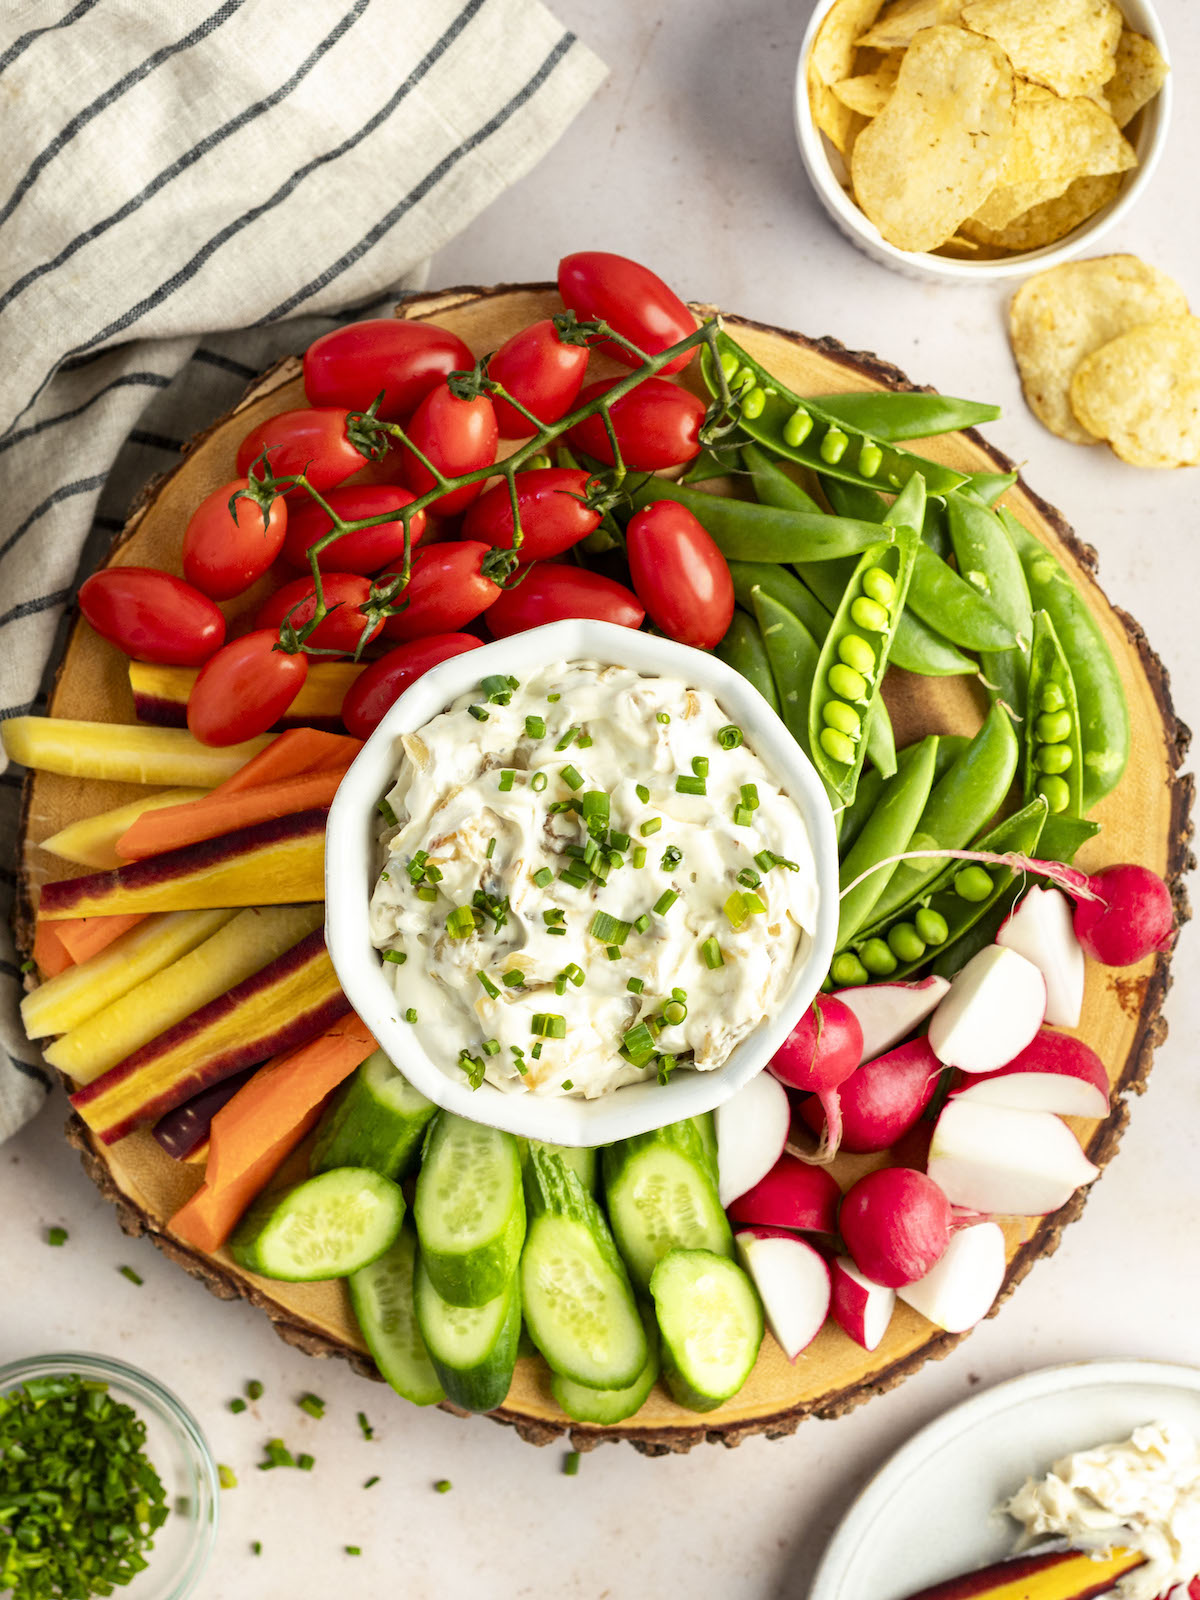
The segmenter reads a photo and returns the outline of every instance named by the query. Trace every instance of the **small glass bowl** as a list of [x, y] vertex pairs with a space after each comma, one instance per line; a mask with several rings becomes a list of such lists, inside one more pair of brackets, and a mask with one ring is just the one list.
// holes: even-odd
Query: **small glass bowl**
[[113, 1398], [132, 1407], [146, 1425], [145, 1453], [162, 1480], [171, 1514], [154, 1536], [154, 1548], [147, 1555], [149, 1566], [119, 1593], [133, 1600], [181, 1600], [195, 1593], [217, 1539], [219, 1488], [217, 1469], [206, 1440], [195, 1418], [176, 1396], [149, 1375], [119, 1360], [87, 1353], [54, 1353], [0, 1365], [0, 1395], [30, 1380], [71, 1375], [106, 1383]]

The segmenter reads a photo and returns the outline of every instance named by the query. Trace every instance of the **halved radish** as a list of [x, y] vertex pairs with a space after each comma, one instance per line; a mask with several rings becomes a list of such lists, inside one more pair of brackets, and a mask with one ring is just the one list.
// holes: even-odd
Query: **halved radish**
[[[935, 1092], [942, 1065], [933, 1052], [926, 1038], [920, 1037], [864, 1064], [841, 1086], [842, 1149], [854, 1153], [869, 1153], [889, 1148], [916, 1124]], [[824, 1128], [824, 1112], [814, 1096], [801, 1104], [798, 1115], [818, 1135]]]
[[884, 1287], [898, 1287], [926, 1274], [943, 1253], [950, 1238], [951, 1210], [949, 1201], [934, 1179], [908, 1168], [888, 1167], [869, 1173], [855, 1183], [845, 1196], [839, 1214], [839, 1227], [848, 1252], [861, 1272]]
[[1011, 1062], [994, 1073], [977, 1075], [953, 1094], [951, 1098], [1013, 1109], [1097, 1118], [1105, 1116], [1109, 1108], [1109, 1078], [1103, 1062], [1089, 1046], [1073, 1036], [1042, 1028], [1028, 1047]]
[[987, 1215], [1035, 1216], [1047, 1214], [1061, 1208], [1077, 1188], [1094, 1180], [1100, 1170], [1088, 1160], [1069, 1128], [1053, 1114], [970, 1102], [960, 1097], [949, 1102], [937, 1121], [929, 1154], [928, 1173], [954, 1205]]
[[898, 1297], [937, 1326], [951, 1333], [964, 1332], [984, 1317], [994, 1302], [1003, 1282], [1006, 1268], [1004, 1233], [997, 1223], [984, 1222], [960, 1229], [954, 1233], [943, 1256], [925, 1276], [898, 1289]]
[[740, 1260], [759, 1292], [768, 1326], [790, 1362], [819, 1334], [829, 1312], [831, 1297], [830, 1271], [823, 1257], [809, 1244], [784, 1231], [755, 1226], [735, 1233], [735, 1242]]
[[1037, 966], [1016, 952], [994, 944], [977, 953], [952, 980], [950, 988], [931, 1018], [928, 1039], [939, 1061], [970, 1073], [991, 1072], [1008, 1063], [1032, 1041], [1045, 1016], [1046, 982]]
[[1071, 906], [1066, 896], [1056, 888], [1044, 889], [1034, 885], [1024, 896], [1000, 928], [995, 942], [1020, 954], [1039, 968], [1046, 982], [1047, 994], [1045, 1021], [1072, 1028], [1079, 1023], [1084, 993], [1085, 967], [1084, 952], [1074, 931]]
[[790, 1104], [783, 1086], [769, 1072], [761, 1071], [730, 1099], [716, 1109], [715, 1123], [718, 1151], [719, 1202], [725, 1207], [760, 1182], [776, 1164], [784, 1151], [790, 1126]]
[[853, 1011], [859, 1022], [863, 1037], [860, 1063], [875, 1059], [914, 1031], [934, 1010], [950, 987], [949, 981], [943, 977], [931, 975], [918, 982], [878, 983], [850, 989], [835, 991], [835, 997]]
[[832, 1291], [831, 1309], [834, 1319], [847, 1335], [869, 1352], [876, 1349], [884, 1337], [895, 1306], [896, 1290], [874, 1282], [861, 1273], [849, 1257], [839, 1256], [833, 1261], [831, 1269]]
[[785, 1152], [774, 1166], [758, 1183], [734, 1200], [728, 1208], [733, 1221], [803, 1231], [831, 1233], [835, 1230], [837, 1208], [841, 1198], [840, 1186], [826, 1168], [805, 1163], [793, 1155]]

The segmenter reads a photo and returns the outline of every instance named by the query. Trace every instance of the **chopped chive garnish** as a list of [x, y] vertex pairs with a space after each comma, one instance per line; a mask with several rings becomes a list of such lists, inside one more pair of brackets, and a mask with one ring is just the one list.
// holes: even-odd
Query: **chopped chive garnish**
[[69, 1236], [66, 1229], [58, 1226], [49, 1228], [46, 1237], [46, 1241], [48, 1245], [55, 1247], [61, 1247], [67, 1240]]
[[539, 770], [532, 775], [530, 782], [531, 789], [535, 792], [541, 792], [545, 790], [548, 784], [548, 778], [546, 772]]
[[565, 973], [559, 973], [554, 980], [554, 988], [556, 996], [561, 997], [565, 995], [567, 982]]
[[436, 902], [438, 898], [438, 892], [435, 887], [422, 885], [417, 890], [418, 899], [428, 902]]
[[303, 1471], [311, 1471], [315, 1464], [315, 1459], [310, 1453], [302, 1453], [297, 1457], [296, 1466]]
[[31, 958], [27, 958], [20, 963], [20, 971], [27, 974], [36, 971], [37, 964], [35, 960]]
[[540, 1059], [542, 1052], [542, 1042], [540, 1041], [532, 1047], [531, 1054], [532, 1059], [536, 1060]]
[[260, 1540], [254, 1540], [251, 1544], [251, 1551], [256, 1557], [262, 1554], [262, 1545]]
[[475, 912], [471, 906], [458, 906], [451, 911], [446, 920], [446, 930], [449, 937], [455, 940], [465, 938], [474, 932], [476, 927]]
[[679, 898], [678, 892], [666, 889], [656, 902], [653, 908], [655, 914], [662, 915], [668, 911]]
[[761, 886], [762, 879], [752, 868], [743, 868], [737, 875], [737, 881], [745, 887], [755, 889]]
[[584, 984], [586, 975], [583, 969], [576, 963], [570, 963], [564, 970], [565, 975], [572, 984], [576, 987], [580, 987]]
[[650, 920], [648, 914], [642, 913], [634, 922], [633, 926], [635, 931], [641, 934], [646, 932], [650, 925]]
[[554, 747], [555, 751], [562, 751], [567, 749], [575, 742], [581, 730], [576, 726], [572, 725], [565, 732], [556, 743]]
[[604, 790], [591, 790], [584, 793], [581, 800], [583, 820], [591, 833], [608, 828], [610, 814], [610, 797]]
[[550, 815], [580, 812], [580, 804], [575, 798], [552, 802], [547, 809]]
[[565, 1457], [563, 1470], [565, 1475], [573, 1476], [578, 1474], [580, 1462], [580, 1453], [577, 1451], [571, 1451]]
[[644, 803], [648, 803], [650, 798], [650, 791], [648, 787], [640, 783], [636, 785], [635, 791], [640, 801]]
[[641, 1022], [623, 1034], [623, 1048], [634, 1065], [642, 1066], [653, 1056], [655, 1043], [653, 1035], [645, 1022]]
[[436, 884], [442, 881], [443, 875], [442, 871], [434, 864], [427, 864], [424, 869], [424, 877], [426, 882], [430, 884]]
[[632, 841], [629, 834], [619, 830], [611, 830], [609, 836], [609, 844], [615, 851], [627, 851]]
[[612, 870], [619, 870], [624, 867], [624, 857], [618, 850], [608, 850], [605, 855], [605, 860], [608, 867]]
[[583, 888], [589, 884], [590, 879], [587, 874], [573, 870], [563, 870], [558, 875], [559, 880], [575, 888]]
[[544, 718], [539, 715], [530, 714], [525, 717], [525, 731], [527, 736], [534, 739], [540, 739], [544, 737], [546, 732], [546, 726]]
[[469, 1088], [476, 1091], [483, 1083], [486, 1072], [486, 1065], [482, 1057], [472, 1056], [469, 1050], [465, 1046], [459, 1053], [458, 1064], [467, 1076]]
[[764, 873], [770, 871], [775, 864], [775, 858], [774, 853], [765, 849], [757, 853], [754, 857], [755, 865]]
[[559, 926], [551, 927], [546, 930], [548, 936], [566, 936], [568, 931], [565, 927]]
[[756, 785], [752, 783], [747, 783], [740, 786], [742, 804], [753, 810], [759, 807], [759, 798]]
[[541, 1038], [561, 1039], [566, 1037], [567, 1026], [565, 1017], [560, 1014], [546, 1013], [533, 1014], [531, 1021], [531, 1032]]
[[249, 1400], [254, 1401], [258, 1400], [263, 1395], [264, 1387], [262, 1383], [258, 1380], [249, 1380], [244, 1389]]
[[661, 711], [656, 714], [656, 721], [660, 724], [666, 725], [670, 723], [671, 719], [670, 714]]
[[640, 825], [639, 832], [642, 837], [648, 837], [659, 831], [662, 826], [662, 821], [661, 817], [652, 817], [644, 823]]
[[418, 1020], [418, 1013], [416, 1009], [409, 1007], [404, 1014], [404, 1020], [410, 1024], [415, 1024]]
[[560, 1086], [564, 1091], [570, 1091], [574, 1088], [573, 1080], [567, 1079], [568, 1080], [563, 1080]]
[[657, 1078], [660, 1085], [666, 1085], [677, 1064], [677, 1057], [667, 1054], [663, 1054], [658, 1057], [657, 1066]]
[[489, 713], [486, 708], [480, 705], [473, 704], [467, 707], [469, 715], [476, 720], [481, 722], [489, 720]]
[[525, 979], [523, 972], [517, 969], [511, 969], [502, 975], [502, 982], [506, 987], [513, 988], [519, 988], [524, 986]]
[[354, 1545], [346, 1545], [344, 1548], [346, 1555], [356, 1557], [361, 1556], [361, 1547]]
[[680, 864], [683, 859], [683, 852], [676, 846], [670, 846], [664, 851], [661, 861], [662, 870], [671, 870]]
[[622, 953], [620, 946], [614, 944], [606, 947], [606, 956], [608, 960], [612, 961], [620, 959]]
[[372, 1475], [364, 1482], [362, 1486], [364, 1489], [368, 1489], [372, 1487], [381, 1480], [380, 1479], [379, 1475]]
[[584, 780], [576, 768], [570, 764], [560, 770], [560, 776], [572, 790], [577, 790], [581, 787]]
[[676, 778], [675, 788], [677, 793], [699, 796], [707, 795], [706, 780], [702, 777], [681, 775]]
[[492, 981], [482, 969], [477, 972], [477, 978], [481, 986], [491, 999], [499, 998], [500, 990]]
[[736, 826], [751, 826], [753, 822], [753, 812], [745, 806], [738, 804], [733, 808], [732, 819]]
[[380, 799], [377, 803], [377, 809], [388, 827], [397, 826], [398, 820], [393, 808], [386, 797]]
[[500, 775], [498, 785], [500, 792], [508, 792], [513, 789], [515, 778], [515, 773], [514, 769], [504, 769]]
[[390, 875], [387, 871], [383, 871], [380, 875], [381, 881], [390, 881]]
[[306, 1393], [298, 1402], [299, 1407], [309, 1415], [318, 1420], [323, 1417], [325, 1409], [325, 1402], [314, 1394]]
[[692, 770], [694, 774], [700, 777], [707, 777], [709, 769], [709, 759], [706, 757], [693, 757], [691, 763]]
[[495, 837], [491, 837], [484, 857], [489, 860], [493, 859], [497, 841]]
[[744, 741], [743, 730], [736, 724], [726, 724], [719, 729], [716, 736], [719, 746], [724, 750], [729, 751], [742, 745]]
[[547, 926], [562, 925], [565, 921], [565, 912], [560, 908], [555, 907], [544, 910], [542, 914], [543, 921]]
[[[435, 1491], [440, 1494], [444, 1494], [450, 1492], [452, 1488], [451, 1480], [445, 1479], [437, 1481], [434, 1485]], [[557, 696], [553, 696], [552, 698], [557, 698]]]
[[360, 1411], [357, 1414], [357, 1421], [364, 1438], [369, 1441], [374, 1438], [374, 1431], [367, 1418], [364, 1412]]
[[585, 732], [581, 733], [577, 741], [577, 747], [583, 749], [591, 747], [593, 743], [592, 737]]
[[142, 1286], [144, 1282], [143, 1278], [131, 1267], [123, 1264], [119, 1269], [122, 1276], [132, 1283], [138, 1286]]
[[383, 952], [383, 960], [391, 964], [402, 965], [407, 961], [407, 956], [405, 952], [394, 949], [388, 949]]
[[267, 1457], [265, 1461], [258, 1463], [259, 1470], [269, 1470], [280, 1467], [291, 1468], [295, 1466], [295, 1460], [291, 1453], [284, 1444], [283, 1440], [276, 1438], [268, 1441], [264, 1447]]
[[550, 868], [543, 867], [533, 874], [533, 882], [540, 888], [546, 888], [552, 883], [554, 874]]
[[617, 918], [604, 911], [596, 911], [589, 927], [590, 935], [602, 943], [620, 945], [628, 936], [632, 927], [631, 923]]
[[626, 988], [628, 992], [640, 995], [644, 990], [644, 980], [636, 977], [633, 977], [627, 980]]
[[499, 1053], [501, 1047], [499, 1043], [496, 1039], [492, 1038], [483, 1042], [481, 1048], [486, 1056], [493, 1057]]
[[229, 1401], [228, 1408], [232, 1414], [239, 1414], [247, 1409], [247, 1402], [238, 1396]]
[[647, 856], [647, 848], [643, 845], [637, 845], [633, 850], [631, 858], [632, 866], [636, 869], [640, 869], [644, 867]]
[[232, 1489], [238, 1487], [238, 1479], [233, 1469], [222, 1462], [218, 1467], [218, 1476], [220, 1487], [224, 1489]]
[[687, 1017], [687, 1005], [679, 1000], [672, 999], [664, 1005], [662, 1013], [663, 1020], [668, 1026], [679, 1026]]

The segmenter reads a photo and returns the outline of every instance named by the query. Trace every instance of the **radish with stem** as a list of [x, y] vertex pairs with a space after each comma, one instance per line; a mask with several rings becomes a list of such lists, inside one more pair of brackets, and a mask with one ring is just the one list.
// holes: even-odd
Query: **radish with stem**
[[839, 1088], [858, 1067], [862, 1052], [862, 1028], [855, 1014], [845, 1003], [827, 994], [817, 996], [767, 1066], [772, 1075], [790, 1087], [817, 1095], [825, 1117], [826, 1130], [818, 1150], [810, 1156], [802, 1153], [802, 1158], [819, 1165], [831, 1162], [837, 1154], [842, 1138], [842, 1117]]

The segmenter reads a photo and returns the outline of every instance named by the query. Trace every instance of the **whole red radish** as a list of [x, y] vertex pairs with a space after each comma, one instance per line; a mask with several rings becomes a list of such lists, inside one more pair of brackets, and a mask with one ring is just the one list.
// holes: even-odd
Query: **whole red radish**
[[864, 1275], [884, 1287], [896, 1288], [924, 1276], [944, 1254], [950, 1239], [951, 1205], [939, 1186], [924, 1174], [907, 1168], [887, 1167], [863, 1176], [844, 1196], [839, 1216], [839, 1228], [851, 1258]]
[[733, 582], [727, 562], [715, 542], [689, 509], [673, 501], [663, 499], [641, 509], [629, 522], [626, 535], [628, 556], [633, 586], [653, 622], [669, 637], [699, 649], [711, 649], [725, 636], [735, 608]]
[[346, 694], [342, 707], [342, 719], [349, 733], [360, 739], [367, 739], [390, 708], [408, 687], [432, 667], [451, 657], [481, 647], [482, 641], [469, 634], [448, 631], [400, 645], [367, 666]]
[[[854, 1153], [878, 1152], [892, 1146], [915, 1125], [934, 1096], [942, 1066], [923, 1036], [860, 1066], [842, 1085], [839, 1092], [842, 1121], [841, 1149]], [[800, 1104], [799, 1115], [816, 1134], [824, 1134], [827, 1122], [820, 1101], [813, 1097]]]
[[832, 1233], [836, 1225], [837, 1208], [841, 1198], [841, 1189], [827, 1169], [805, 1163], [795, 1156], [785, 1152], [771, 1169], [759, 1182], [732, 1201], [728, 1208], [733, 1221], [804, 1231]]
[[305, 654], [287, 654], [278, 649], [278, 632], [273, 628], [248, 633], [225, 645], [201, 669], [190, 693], [187, 711], [187, 727], [195, 739], [210, 746], [223, 746], [240, 742], [265, 732], [285, 713], [307, 678], [308, 658]]
[[816, 1095], [825, 1115], [827, 1130], [820, 1149], [812, 1159], [821, 1163], [833, 1160], [842, 1140], [842, 1115], [839, 1088], [858, 1067], [862, 1046], [862, 1030], [857, 1018], [847, 1005], [829, 995], [817, 996], [767, 1066], [770, 1073], [790, 1087]]
[[1129, 863], [1110, 866], [1089, 877], [1086, 884], [1095, 898], [1079, 899], [1072, 914], [1075, 934], [1086, 953], [1107, 966], [1130, 966], [1152, 953], [1169, 950], [1174, 924], [1174, 910], [1169, 890], [1163, 880], [1149, 868]]

